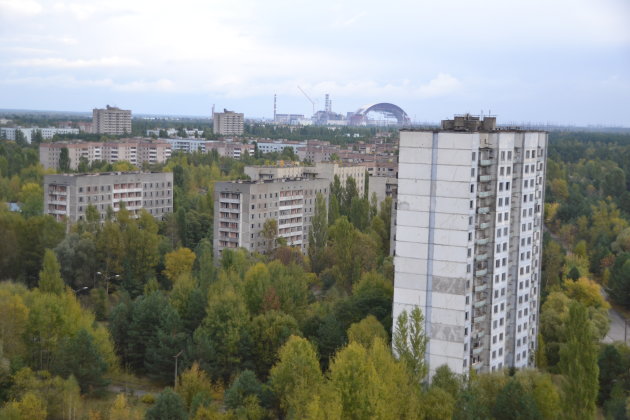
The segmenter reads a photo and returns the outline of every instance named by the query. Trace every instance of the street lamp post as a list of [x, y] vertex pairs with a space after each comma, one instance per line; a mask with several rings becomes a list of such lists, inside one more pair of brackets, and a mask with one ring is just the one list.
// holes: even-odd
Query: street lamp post
[[120, 278], [120, 275], [116, 274], [110, 276], [106, 275], [99, 271], [95, 273], [105, 278], [106, 282], [106, 296], [110, 295], [109, 294], [108, 289], [109, 284], [109, 280], [112, 279], [116, 278], [116, 279]]
[[174, 383], [174, 387], [175, 389], [177, 385], [178, 369], [178, 358], [183, 352], [183, 350], [181, 350], [177, 355], [173, 356], [175, 359], [175, 366]]

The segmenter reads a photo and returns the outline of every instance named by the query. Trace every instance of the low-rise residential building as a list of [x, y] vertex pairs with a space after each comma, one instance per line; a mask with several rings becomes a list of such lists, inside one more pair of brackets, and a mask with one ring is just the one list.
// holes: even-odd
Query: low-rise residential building
[[293, 149], [294, 153], [298, 153], [299, 148], [306, 146], [305, 142], [294, 141], [284, 140], [258, 140], [257, 143], [258, 151], [262, 153], [281, 152], [286, 148], [289, 147]]
[[275, 247], [276, 243], [270, 243], [263, 233], [265, 222], [270, 219], [277, 220], [278, 228], [277, 237], [285, 240], [288, 246], [298, 247], [302, 252], [306, 252], [308, 245], [308, 234], [315, 209], [316, 194], [321, 192], [328, 201], [329, 191], [329, 180], [317, 179], [298, 179], [279, 179], [263, 181], [243, 181], [219, 182], [215, 184], [214, 235], [214, 255], [218, 259], [224, 249], [244, 248], [251, 252], [266, 252]]
[[145, 209], [156, 218], [160, 219], [173, 211], [173, 173], [111, 172], [109, 173], [69, 174], [44, 175], [44, 213], [52, 215], [58, 220], [67, 220], [74, 222], [85, 219], [85, 214], [89, 205], [93, 205], [100, 214], [100, 219], [104, 220], [110, 207], [115, 212], [119, 211], [122, 204], [132, 215], [137, 216], [141, 209]]
[[171, 155], [172, 146], [167, 142], [162, 140], [134, 139], [123, 139], [119, 141], [105, 142], [86, 142], [82, 141], [45, 143], [40, 144], [40, 163], [47, 169], [58, 169], [62, 150], [67, 148], [70, 161], [70, 169], [77, 170], [80, 162], [84, 159], [89, 164], [95, 161], [104, 161], [108, 163], [115, 163], [121, 161], [127, 161], [135, 165], [164, 163]]
[[79, 134], [79, 128], [67, 128], [45, 127], [42, 128], [38, 127], [27, 128], [19, 127], [2, 127], [0, 130], [0, 138], [15, 141], [18, 135], [17, 132], [20, 131], [24, 137], [25, 141], [30, 144], [35, 133], [39, 131], [41, 134], [44, 140], [52, 139], [56, 134]]

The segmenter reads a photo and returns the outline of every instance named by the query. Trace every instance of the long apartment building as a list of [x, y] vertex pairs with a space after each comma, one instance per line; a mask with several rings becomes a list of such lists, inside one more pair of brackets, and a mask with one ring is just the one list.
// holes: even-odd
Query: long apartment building
[[431, 375], [439, 365], [447, 364], [455, 373], [466, 373], [472, 368], [483, 373], [509, 367], [523, 368], [533, 365], [537, 342], [542, 244], [542, 233], [547, 132], [496, 128], [495, 118], [481, 119], [467, 115], [442, 122], [442, 131], [402, 131], [400, 138], [399, 174], [395, 234], [395, 263], [394, 320], [404, 310], [420, 307], [425, 317], [425, 327], [429, 340], [426, 356]]
[[181, 151], [191, 153], [193, 152], [206, 153], [216, 150], [219, 155], [223, 157], [228, 157], [236, 159], [243, 157], [246, 153], [252, 155], [253, 155], [256, 147], [252, 144], [247, 144], [236, 141], [211, 141], [200, 139], [166, 139], [165, 141], [171, 145], [173, 151]]
[[105, 109], [93, 109], [93, 133], [117, 135], [131, 134], [132, 130], [131, 119], [132, 114], [130, 110], [125, 110], [107, 105]]
[[20, 127], [2, 127], [0, 130], [0, 138], [15, 141], [18, 135], [18, 131], [22, 133], [26, 142], [30, 144], [34, 135], [38, 132], [42, 134], [42, 139], [46, 140], [51, 139], [58, 134], [62, 135], [65, 134], [79, 134], [79, 128], [68, 128], [46, 127], [41, 128], [39, 127], [26, 128]]
[[328, 200], [329, 190], [329, 180], [281, 179], [273, 180], [219, 182], [215, 184], [214, 239], [214, 255], [218, 258], [223, 250], [242, 247], [252, 252], [265, 252], [276, 245], [269, 244], [263, 233], [264, 222], [270, 219], [277, 219], [278, 229], [277, 236], [285, 239], [289, 246], [297, 247], [306, 253], [308, 245], [308, 234], [315, 208], [316, 193], [322, 193]]
[[172, 146], [168, 142], [161, 140], [133, 139], [123, 139], [119, 141], [105, 142], [85, 142], [81, 141], [45, 143], [40, 144], [40, 163], [47, 169], [58, 169], [62, 149], [67, 149], [70, 160], [70, 169], [77, 170], [82, 157], [89, 163], [96, 161], [104, 161], [108, 163], [113, 163], [121, 161], [127, 161], [135, 165], [141, 165], [146, 162], [151, 164], [164, 163], [171, 155]]
[[98, 210], [101, 220], [104, 220], [109, 207], [115, 212], [120, 210], [122, 203], [132, 215], [137, 215], [141, 209], [145, 209], [157, 219], [161, 219], [167, 214], [173, 212], [173, 173], [115, 172], [110, 173], [70, 174], [44, 175], [44, 213], [52, 215], [58, 220], [67, 220], [74, 222], [85, 219], [85, 214], [88, 206], [93, 205]]

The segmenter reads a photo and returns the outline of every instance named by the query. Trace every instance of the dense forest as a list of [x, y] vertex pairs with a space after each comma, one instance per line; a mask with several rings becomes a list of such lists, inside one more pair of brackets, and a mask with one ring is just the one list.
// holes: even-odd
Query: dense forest
[[43, 215], [43, 174], [35, 147], [0, 141], [0, 201], [21, 203], [21, 213], [0, 208], [0, 419], [370, 419], [553, 419], [626, 418], [630, 384], [630, 349], [623, 343], [601, 344], [609, 328], [609, 303], [601, 293], [602, 287], [620, 312], [630, 306], [630, 135], [552, 132], [548, 152], [545, 238], [539, 348], [536, 357], [537, 369], [459, 376], [442, 366], [428, 384], [424, 356], [423, 314], [416, 310], [392, 321], [393, 259], [389, 257], [391, 202], [376, 203], [357, 189], [351, 178], [345, 186], [334, 181], [328, 205], [318, 196], [308, 256], [281, 244], [264, 255], [241, 250], [225, 251], [219, 262], [212, 259], [213, 184], [217, 181], [243, 177], [243, 162], [210, 154], [174, 155], [166, 164], [151, 169], [173, 171], [175, 184], [175, 211], [162, 222], [145, 213], [135, 220], [123, 209], [100, 224], [94, 214], [71, 227]]

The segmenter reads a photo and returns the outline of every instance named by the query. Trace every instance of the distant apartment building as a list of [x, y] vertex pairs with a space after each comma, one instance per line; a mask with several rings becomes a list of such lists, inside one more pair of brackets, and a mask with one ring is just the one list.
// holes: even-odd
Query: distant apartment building
[[247, 144], [236, 141], [207, 141], [205, 146], [207, 153], [215, 149], [219, 155], [219, 156], [232, 158], [239, 159], [246, 154], [253, 155], [255, 151], [255, 146], [252, 144]]
[[311, 140], [307, 140], [305, 145], [299, 148], [297, 152], [299, 158], [304, 161], [308, 161], [314, 163], [330, 161], [335, 153], [338, 157], [340, 152], [340, 147], [336, 145], [332, 145], [327, 141]]
[[0, 130], [0, 138], [15, 141], [18, 135], [17, 132], [20, 131], [24, 137], [25, 141], [30, 144], [34, 135], [39, 131], [41, 134], [44, 140], [52, 139], [56, 134], [62, 135], [65, 134], [79, 134], [79, 128], [66, 128], [46, 127], [42, 128], [38, 127], [29, 128], [17, 127], [2, 127]]
[[293, 149], [294, 153], [298, 153], [299, 148], [306, 146], [305, 142], [292, 141], [284, 140], [258, 140], [257, 145], [259, 152], [264, 153], [281, 152], [288, 147]]
[[[153, 136], [160, 137], [160, 133], [164, 134], [165, 132], [168, 137], [174, 137], [178, 135], [179, 130], [173, 128], [165, 129], [161, 129], [150, 129], [146, 131], [146, 136]], [[191, 139], [203, 137], [204, 129], [184, 129], [185, 136], [182, 138]]]
[[132, 130], [131, 119], [131, 110], [125, 110], [107, 105], [105, 109], [93, 109], [93, 132], [99, 134], [122, 135], [127, 134], [131, 134]]
[[161, 219], [167, 214], [173, 212], [173, 173], [115, 172], [110, 173], [44, 175], [44, 213], [52, 215], [58, 220], [67, 220], [74, 222], [85, 219], [85, 214], [88, 206], [92, 205], [99, 211], [101, 221], [105, 219], [108, 209], [111, 208], [115, 212], [119, 211], [122, 205], [133, 215], [137, 216], [141, 209], [145, 209], [157, 219]]
[[371, 201], [373, 194], [376, 194], [377, 202], [382, 202], [388, 197], [395, 199], [397, 198], [398, 179], [393, 177], [377, 176], [369, 176], [368, 181], [368, 197]]
[[326, 180], [330, 183], [334, 182], [335, 175], [339, 178], [341, 185], [345, 187], [348, 177], [354, 178], [359, 194], [362, 195], [365, 187], [365, 169], [363, 166], [326, 162], [320, 162], [312, 166], [295, 165], [261, 166], [246, 166], [244, 169], [245, 174], [249, 176], [251, 180], [268, 180], [289, 178], [322, 179]]
[[395, 277], [393, 315], [394, 321], [402, 311], [419, 307], [425, 316], [425, 330], [429, 340], [426, 351], [426, 360], [431, 375], [440, 365], [447, 365], [455, 373], [464, 374], [473, 369], [480, 372], [498, 371], [509, 367], [523, 368], [535, 366], [540, 302], [543, 220], [547, 132], [497, 128], [495, 118], [464, 115], [442, 122], [442, 130], [402, 130], [400, 137], [400, 165], [395, 233]]
[[329, 180], [278, 179], [265, 181], [245, 181], [219, 182], [215, 184], [214, 235], [214, 255], [219, 258], [223, 250], [242, 247], [251, 252], [264, 252], [275, 247], [275, 244], [269, 244], [263, 233], [264, 222], [271, 219], [277, 220], [278, 228], [277, 237], [285, 239], [288, 246], [296, 247], [305, 253], [308, 246], [308, 234], [315, 209], [316, 194], [321, 192], [328, 200], [329, 190]]
[[136, 139], [123, 139], [119, 141], [105, 142], [82, 142], [84, 141], [44, 143], [40, 144], [40, 163], [47, 169], [58, 169], [62, 149], [67, 148], [70, 160], [70, 169], [77, 170], [80, 162], [83, 158], [89, 164], [95, 161], [104, 161], [108, 163], [115, 163], [121, 161], [127, 161], [138, 166], [144, 163], [154, 164], [163, 163], [171, 156], [172, 147], [168, 142], [160, 140]]
[[224, 109], [224, 113], [213, 113], [213, 131], [215, 134], [226, 135], [242, 135], [244, 132], [244, 113], [238, 113]]
[[191, 138], [183, 139], [169, 139], [171, 138], [165, 140], [171, 145], [173, 151], [181, 151], [189, 153], [197, 152], [204, 153], [208, 151], [206, 147], [207, 140], [201, 139], [189, 139]]

